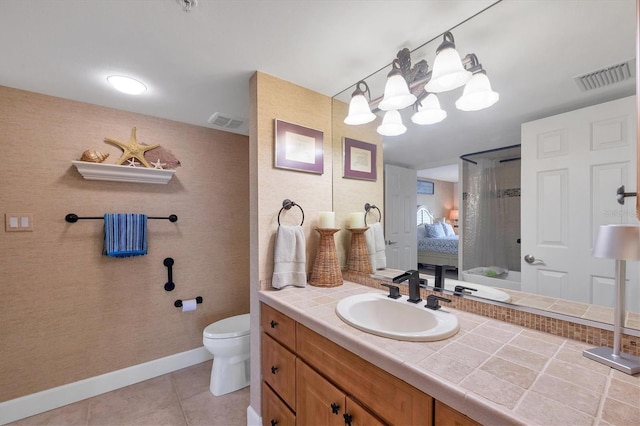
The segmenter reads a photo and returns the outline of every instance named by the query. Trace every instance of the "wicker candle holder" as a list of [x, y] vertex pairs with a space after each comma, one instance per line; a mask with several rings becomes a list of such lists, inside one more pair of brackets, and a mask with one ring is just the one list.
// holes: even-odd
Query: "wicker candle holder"
[[372, 273], [372, 267], [370, 262], [368, 250], [364, 234], [368, 227], [362, 228], [347, 228], [351, 233], [351, 245], [347, 262], [347, 268], [348, 270], [370, 274]]
[[310, 285], [321, 287], [335, 287], [343, 284], [343, 280], [341, 270], [336, 251], [335, 241], [333, 235], [341, 229], [331, 228], [315, 228], [320, 235], [320, 239], [318, 251], [308, 281]]

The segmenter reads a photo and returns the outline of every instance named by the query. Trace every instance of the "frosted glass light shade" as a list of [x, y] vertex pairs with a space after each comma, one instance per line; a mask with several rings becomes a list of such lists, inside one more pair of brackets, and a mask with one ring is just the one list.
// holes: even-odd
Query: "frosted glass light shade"
[[455, 103], [457, 108], [463, 111], [476, 111], [490, 107], [499, 100], [499, 94], [493, 91], [488, 78], [484, 72], [479, 72], [474, 74], [470, 81], [465, 86], [462, 96]]
[[593, 249], [592, 255], [595, 257], [622, 260], [640, 260], [640, 226], [628, 225], [601, 225], [599, 229]]
[[413, 104], [417, 100], [416, 96], [410, 93], [407, 83], [403, 76], [398, 72], [392, 71], [388, 77], [385, 87], [383, 100], [379, 103], [378, 108], [384, 111], [403, 109]]
[[383, 118], [382, 124], [376, 129], [378, 133], [384, 136], [395, 136], [400, 135], [406, 132], [407, 128], [403, 125], [402, 120], [400, 114], [397, 110], [392, 110], [386, 112]]
[[349, 106], [348, 116], [344, 119], [344, 123], [350, 125], [357, 125], [369, 123], [375, 119], [376, 115], [371, 112], [368, 102], [365, 96], [361, 94], [352, 97]]
[[472, 73], [464, 69], [461, 59], [457, 51], [453, 47], [449, 47], [438, 52], [434, 61], [432, 75], [430, 80], [425, 87], [426, 91], [434, 93], [438, 93], [455, 89], [467, 83], [472, 78]]
[[451, 209], [449, 213], [449, 219], [452, 220], [458, 220], [459, 218], [459, 211], [454, 209]]
[[447, 116], [447, 112], [441, 109], [439, 101], [435, 94], [431, 93], [420, 103], [418, 110], [411, 118], [412, 122], [419, 125], [426, 125], [433, 124], [443, 121]]

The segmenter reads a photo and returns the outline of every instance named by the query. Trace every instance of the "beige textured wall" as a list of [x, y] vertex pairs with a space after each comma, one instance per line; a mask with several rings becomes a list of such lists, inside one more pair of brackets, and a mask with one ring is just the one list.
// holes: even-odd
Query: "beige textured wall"
[[[375, 132], [381, 121], [379, 117], [371, 123], [364, 125], [352, 126], [344, 124], [344, 120], [348, 112], [348, 104], [334, 99], [332, 103], [333, 129], [333, 208], [336, 213], [336, 227], [342, 228], [335, 236], [337, 247], [337, 253], [342, 267], [346, 266], [347, 257], [351, 239], [351, 234], [346, 229], [348, 222], [348, 216], [349, 212], [364, 211], [365, 202], [376, 205], [384, 215], [384, 173], [382, 136]], [[373, 181], [343, 178], [343, 145], [345, 137], [377, 145], [376, 165], [377, 169], [377, 180]], [[367, 224], [378, 220], [378, 212], [374, 210], [367, 218]], [[384, 224], [384, 216], [381, 220]]]
[[[202, 329], [208, 324], [224, 317], [249, 311], [249, 154], [248, 137], [13, 89], [0, 86], [0, 213], [33, 213], [35, 226], [33, 233], [0, 232], [0, 276], [2, 292], [0, 315], [0, 402], [202, 346]], [[106, 136], [127, 142], [132, 127], [136, 125], [138, 141], [160, 145], [172, 151], [182, 163], [172, 180], [166, 185], [89, 181], [83, 179], [70, 162], [88, 148], [111, 153], [107, 163], [114, 163], [121, 153], [119, 148], [102, 142]], [[149, 255], [119, 260], [102, 256], [102, 220], [65, 223], [64, 216], [71, 211], [81, 216], [100, 216], [106, 212], [138, 212], [156, 216], [179, 215], [178, 223], [154, 219], [148, 224]], [[172, 305], [175, 299], [188, 299], [199, 295], [205, 299], [196, 312], [182, 313]], [[166, 257], [174, 257], [174, 292], [167, 292], [162, 288], [167, 279]]]
[[[250, 150], [252, 227], [251, 232], [251, 309], [252, 316], [251, 349], [251, 407], [260, 414], [260, 350], [259, 305], [257, 294], [260, 287], [269, 287], [273, 270], [273, 254], [278, 212], [284, 199], [288, 198], [301, 205], [305, 213], [304, 230], [306, 238], [307, 272], [311, 270], [317, 249], [319, 238], [314, 228], [318, 225], [318, 212], [332, 210], [332, 155], [331, 132], [331, 98], [257, 71], [250, 80]], [[274, 122], [275, 118], [324, 132], [324, 173], [320, 175], [274, 168]], [[297, 224], [301, 217], [299, 210], [295, 207], [281, 217], [281, 224]]]

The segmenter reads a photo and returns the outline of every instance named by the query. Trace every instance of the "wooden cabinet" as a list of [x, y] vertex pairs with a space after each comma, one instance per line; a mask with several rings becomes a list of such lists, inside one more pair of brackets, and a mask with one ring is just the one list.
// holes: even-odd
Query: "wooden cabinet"
[[481, 424], [476, 422], [470, 418], [437, 400], [435, 402], [435, 415], [434, 424], [437, 426], [481, 426]]
[[433, 401], [431, 397], [295, 321], [265, 304], [261, 304], [262, 350], [261, 358], [262, 386], [262, 416], [264, 425], [271, 426], [288, 424], [307, 425], [380, 425], [384, 424], [425, 425], [431, 426], [433, 422]]
[[346, 424], [351, 426], [364, 425], [384, 425], [378, 419], [351, 398], [298, 358], [296, 362], [296, 370], [297, 406], [296, 412], [298, 425], [314, 425], [341, 426]]

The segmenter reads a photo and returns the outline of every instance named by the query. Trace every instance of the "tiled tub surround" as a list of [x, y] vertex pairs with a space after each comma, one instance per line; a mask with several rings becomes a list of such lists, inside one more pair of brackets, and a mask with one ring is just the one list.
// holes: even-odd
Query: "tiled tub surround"
[[484, 424], [510, 424], [575, 425], [598, 424], [625, 425], [635, 424], [640, 416], [640, 376], [630, 376], [586, 358], [581, 353], [592, 345], [525, 328], [494, 319], [446, 307], [458, 317], [461, 328], [458, 334], [446, 340], [435, 342], [403, 342], [364, 333], [344, 323], [335, 313], [335, 306], [340, 299], [355, 294], [383, 291], [346, 281], [343, 286], [331, 288], [310, 287], [260, 291], [259, 299], [295, 320], [455, 409]]

